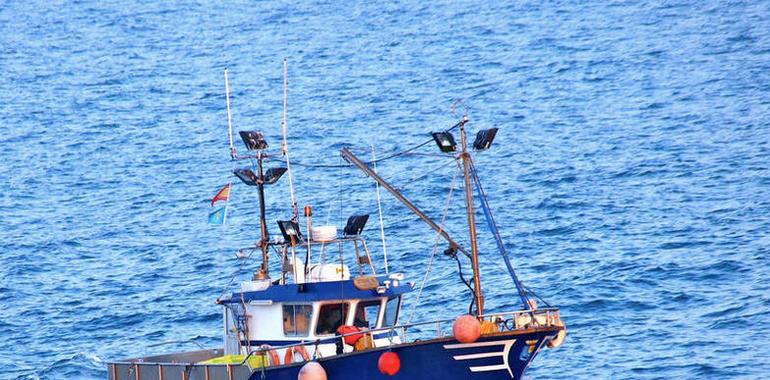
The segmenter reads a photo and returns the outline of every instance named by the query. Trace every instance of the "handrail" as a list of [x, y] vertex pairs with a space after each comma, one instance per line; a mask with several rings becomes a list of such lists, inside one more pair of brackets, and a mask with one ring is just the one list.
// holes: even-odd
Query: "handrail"
[[[418, 326], [436, 324], [437, 332], [437, 337], [442, 337], [441, 324], [454, 322], [454, 319], [444, 319], [442, 320], [437, 320], [413, 323], [409, 324], [365, 330], [312, 340], [267, 348], [259, 347], [249, 352], [248, 354], [240, 364], [242, 365], [246, 363], [253, 354], [263, 354], [271, 350], [276, 350], [287, 349], [293, 347], [315, 345], [334, 342], [344, 337], [363, 334], [371, 334], [379, 332], [388, 331], [392, 332], [389, 339], [399, 334], [393, 334], [397, 329], [401, 330], [405, 341], [407, 329]], [[544, 308], [542, 309], [534, 309], [495, 313], [490, 313], [479, 316], [480, 319], [484, 320], [508, 316], [514, 316], [514, 318], [520, 316], [531, 316], [531, 323], [536, 326], [546, 327], [555, 324], [555, 318], [559, 317], [559, 308]], [[540, 316], [545, 315], [545, 319], [542, 324], [535, 316]], [[514, 325], [511, 331], [520, 330], [525, 329]], [[496, 322], [505, 322], [503, 319]]]
[[340, 334], [299, 343], [295, 343], [267, 348], [259, 347], [249, 352], [248, 354], [241, 363], [241, 365], [245, 364], [252, 355], [256, 353], [261, 354], [271, 350], [287, 349], [293, 347], [300, 346], [317, 345], [326, 342], [335, 342], [341, 338], [349, 336], [387, 331], [393, 332], [397, 329], [403, 330], [412, 327], [423, 325], [453, 321], [453, 319], [448, 319], [444, 320], [438, 320], [425, 322], [421, 322], [404, 325], [391, 326], [348, 333], [344, 334]]
[[[557, 308], [543, 308], [541, 309], [533, 309], [494, 313], [489, 313], [478, 316], [482, 320], [500, 323], [510, 331], [523, 330], [529, 327], [540, 327], [557, 326], [561, 311]], [[364, 334], [371, 334], [381, 332], [390, 332], [389, 339], [400, 335], [395, 331], [400, 330], [402, 339], [406, 342], [406, 331], [411, 328], [435, 324], [438, 338], [443, 338], [442, 324], [455, 322], [453, 318], [436, 320], [406, 324], [360, 331], [326, 337], [295, 343], [267, 348], [258, 347], [249, 352], [239, 365], [245, 365], [253, 355], [264, 355], [270, 350], [280, 350], [300, 346], [318, 345], [324, 343], [331, 343], [348, 336]], [[111, 362], [115, 364], [151, 364], [140, 362]], [[166, 365], [188, 365], [184, 363], [151, 363]], [[509, 327], [507, 323], [512, 319], [514, 323]], [[523, 322], [520, 327], [518, 319], [520, 316]]]

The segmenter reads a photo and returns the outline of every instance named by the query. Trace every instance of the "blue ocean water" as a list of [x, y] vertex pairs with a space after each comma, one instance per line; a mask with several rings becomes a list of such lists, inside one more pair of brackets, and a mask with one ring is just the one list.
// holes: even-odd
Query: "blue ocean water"
[[[370, 145], [382, 156], [426, 140], [429, 132], [455, 124], [450, 105], [458, 98], [468, 107], [471, 130], [500, 127], [493, 149], [478, 156], [476, 162], [522, 281], [561, 309], [570, 331], [564, 347], [541, 354], [527, 375], [532, 379], [766, 378], [770, 376], [770, 260], [770, 1], [424, 2], [409, 0], [382, 4], [325, 2], [69, 1], [0, 1], [0, 184], [0, 379], [105, 379], [107, 360], [196, 348], [190, 341], [209, 347], [220, 345], [220, 309], [213, 303], [233, 277], [246, 278], [253, 263], [240, 263], [232, 253], [258, 239], [257, 194], [236, 183], [227, 227], [207, 226], [208, 201], [222, 184], [233, 181], [227, 147], [223, 68], [230, 69], [234, 124], [239, 129], [263, 129], [275, 148], [280, 140], [282, 58], [290, 59], [290, 148], [297, 163], [339, 165], [339, 148], [350, 144], [367, 159]], [[354, 169], [294, 166], [299, 204], [314, 204], [317, 219], [339, 224], [353, 212], [377, 213], [374, 185]], [[454, 174], [443, 158], [422, 155], [382, 162], [378, 169], [438, 220]], [[382, 197], [391, 268], [419, 281], [431, 254], [435, 235], [387, 194]], [[457, 277], [454, 263], [438, 256], [414, 321], [457, 316], [467, 308], [468, 296]], [[499, 311], [517, 303], [488, 233], [480, 233], [488, 307]], [[285, 179], [267, 194], [272, 220], [289, 216]], [[462, 197], [454, 193], [448, 229], [464, 242]], [[365, 232], [381, 258], [375, 217]]]

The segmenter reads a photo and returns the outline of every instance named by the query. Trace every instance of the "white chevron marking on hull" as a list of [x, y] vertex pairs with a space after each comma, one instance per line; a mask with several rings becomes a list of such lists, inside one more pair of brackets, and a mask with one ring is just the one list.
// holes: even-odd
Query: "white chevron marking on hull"
[[509, 353], [516, 339], [511, 340], [486, 342], [444, 345], [443, 347], [448, 350], [457, 349], [462, 349], [497, 346], [503, 346], [503, 350], [499, 352], [489, 352], [473, 354], [459, 355], [452, 356], [454, 360], [470, 360], [493, 357], [502, 357], [503, 363], [498, 365], [476, 366], [468, 367], [473, 372], [485, 372], [492, 371], [507, 370], [512, 379], [514, 377], [508, 361]]

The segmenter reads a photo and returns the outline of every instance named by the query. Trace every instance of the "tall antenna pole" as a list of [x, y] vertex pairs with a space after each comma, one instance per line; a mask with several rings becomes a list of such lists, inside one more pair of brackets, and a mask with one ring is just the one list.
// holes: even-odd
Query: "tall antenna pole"
[[462, 150], [460, 154], [463, 164], [467, 213], [470, 236], [471, 248], [471, 259], [473, 270], [474, 292], [476, 307], [476, 313], [477, 317], [483, 315], [484, 309], [484, 298], [481, 287], [478, 256], [478, 252], [473, 201], [473, 189], [471, 188], [470, 169], [470, 155], [467, 149], [467, 141], [464, 126], [468, 121], [467, 113], [460, 124], [460, 130]]
[[292, 204], [292, 219], [294, 222], [298, 222], [298, 205], [295, 197], [293, 185], [293, 179], [287, 142], [287, 118], [288, 96], [288, 66], [287, 59], [284, 59], [283, 72], [283, 108], [282, 123], [283, 137], [282, 152], [286, 159], [287, 170], [289, 185], [290, 196]]
[[236, 158], [237, 154], [236, 150], [234, 146], [233, 138], [232, 115], [230, 106], [229, 85], [228, 74], [228, 70], [229, 69], [225, 68], [224, 73], [226, 89], [226, 102], [228, 119], [229, 137], [229, 144], [230, 148], [231, 158]]

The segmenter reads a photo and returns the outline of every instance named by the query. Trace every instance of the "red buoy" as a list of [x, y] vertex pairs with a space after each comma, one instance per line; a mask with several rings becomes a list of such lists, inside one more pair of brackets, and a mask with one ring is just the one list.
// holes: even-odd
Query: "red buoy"
[[465, 314], [456, 319], [453, 325], [453, 332], [456, 339], [462, 343], [473, 343], [481, 336], [481, 324], [475, 316]]
[[378, 367], [381, 373], [390, 376], [394, 376], [399, 372], [400, 368], [400, 358], [395, 352], [390, 351], [382, 353], [378, 361]]

